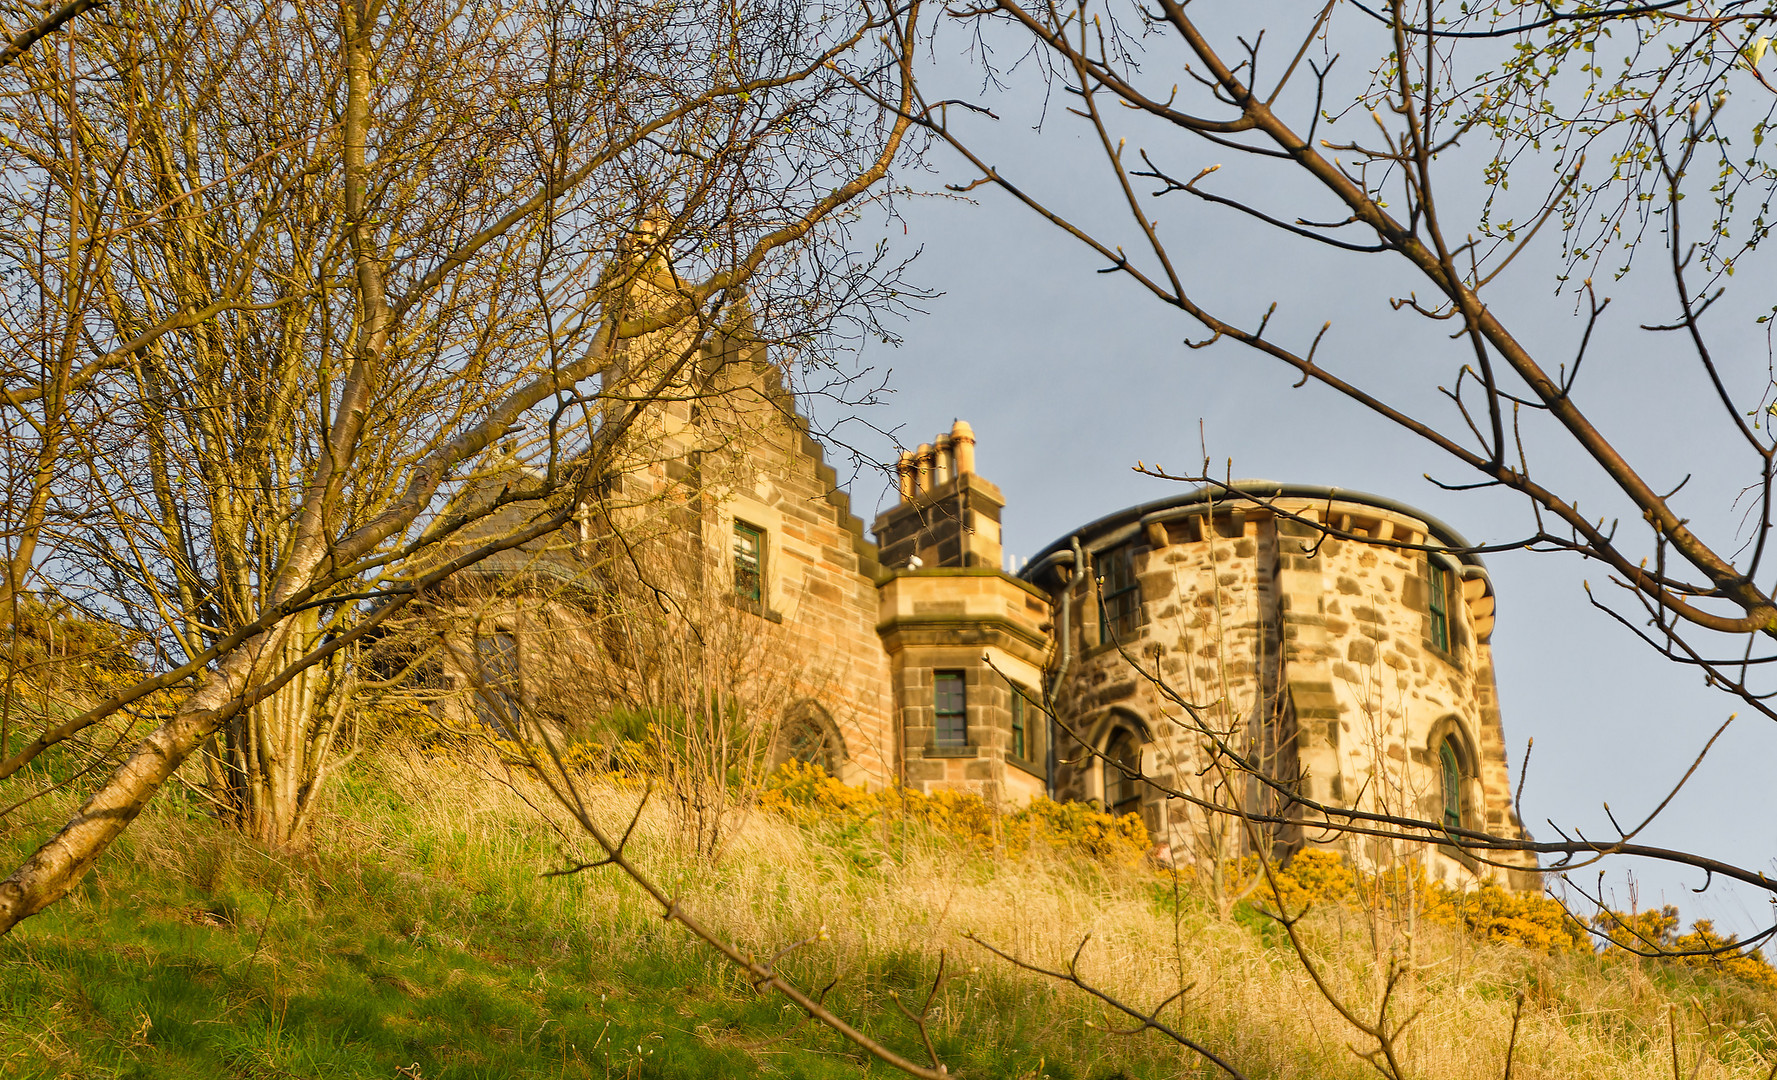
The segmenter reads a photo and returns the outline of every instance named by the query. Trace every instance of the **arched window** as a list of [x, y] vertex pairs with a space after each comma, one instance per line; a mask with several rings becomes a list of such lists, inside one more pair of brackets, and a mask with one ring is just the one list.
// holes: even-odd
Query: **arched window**
[[1141, 767], [1141, 747], [1136, 735], [1127, 728], [1117, 727], [1107, 743], [1103, 765], [1103, 785], [1105, 810], [1118, 818], [1129, 813], [1138, 813], [1141, 805], [1141, 784], [1139, 778]]
[[1440, 784], [1442, 799], [1442, 814], [1445, 827], [1459, 829], [1462, 825], [1462, 771], [1458, 747], [1453, 736], [1447, 736], [1439, 742]]
[[838, 777], [845, 757], [842, 739], [823, 708], [813, 703], [805, 703], [786, 720], [778, 735], [774, 756], [774, 766], [793, 760], [821, 767], [828, 776]]

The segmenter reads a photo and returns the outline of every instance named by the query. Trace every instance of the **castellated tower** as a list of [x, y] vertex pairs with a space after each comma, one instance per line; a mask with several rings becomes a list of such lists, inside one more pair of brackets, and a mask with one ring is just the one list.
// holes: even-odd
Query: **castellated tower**
[[[1202, 490], [1106, 516], [1055, 543], [1035, 558], [1022, 575], [1053, 598], [1055, 649], [1048, 666], [1056, 697], [1055, 756], [1049, 784], [1057, 799], [1097, 799], [1112, 811], [1140, 813], [1172, 859], [1197, 863], [1261, 854], [1278, 859], [1310, 843], [1339, 847], [1357, 864], [1388, 865], [1405, 856], [1420, 858], [1432, 877], [1454, 883], [1490, 873], [1512, 887], [1535, 887], [1529, 873], [1488, 867], [1451, 845], [1390, 851], [1380, 842], [1290, 828], [1247, 829], [1239, 819], [1161, 795], [1104, 758], [1211, 804], [1272, 813], [1281, 800], [1263, 784], [1217, 765], [1216, 744], [1240, 754], [1279, 784], [1317, 802], [1522, 837], [1514, 809], [1491, 657], [1494, 602], [1491, 580], [1477, 555], [1443, 553], [1469, 547], [1454, 531], [1424, 513], [1380, 497], [1342, 490], [1254, 481], [1234, 485], [1244, 496]], [[1498, 861], [1533, 867], [1526, 856]]]

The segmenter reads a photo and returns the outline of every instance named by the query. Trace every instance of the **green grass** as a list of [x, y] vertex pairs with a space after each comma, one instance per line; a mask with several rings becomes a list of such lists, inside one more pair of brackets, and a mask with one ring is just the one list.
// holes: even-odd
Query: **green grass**
[[[172, 798], [155, 807], [72, 896], [0, 939], [0, 1077], [404, 1077], [443, 1080], [536, 1077], [847, 1077], [888, 1072], [833, 1035], [804, 1021], [780, 997], [757, 994], [701, 945], [652, 915], [620, 880], [540, 877], [556, 858], [539, 823], [504, 816], [452, 823], [434, 807], [415, 812], [380, 777], [362, 773], [341, 786], [310, 850], [299, 855], [264, 852]], [[1115, 1073], [1072, 1049], [1054, 1021], [1058, 1010], [1078, 1019], [1047, 987], [978, 976], [949, 983], [941, 998], [955, 1021], [938, 1031], [939, 1050], [952, 1068], [971, 1075], [1092, 1080]], [[828, 999], [905, 1053], [919, 1049], [918, 1033], [891, 1009], [889, 991], [918, 994], [935, 972], [931, 955], [890, 951], [848, 971]], [[0, 851], [16, 861], [62, 808], [7, 836]], [[839, 973], [834, 963], [816, 954], [787, 966], [817, 988]]]
[[[743, 1076], [755, 1072], [747, 1054], [700, 1036], [700, 1030], [773, 1024], [775, 1010], [766, 1000], [733, 994], [686, 996], [676, 988], [708, 977], [700, 964], [680, 950], [647, 950], [613, 961], [584, 933], [532, 921], [522, 900], [495, 887], [478, 892], [416, 881], [385, 867], [326, 884], [328, 866], [298, 872], [239, 870], [219, 877], [213, 888], [142, 874], [118, 874], [101, 895], [49, 911], [0, 947], [0, 1028], [9, 1047], [8, 1076], [396, 1076], [399, 1069], [430, 1078], [596, 1076]], [[285, 901], [297, 889], [306, 894], [300, 909]]]

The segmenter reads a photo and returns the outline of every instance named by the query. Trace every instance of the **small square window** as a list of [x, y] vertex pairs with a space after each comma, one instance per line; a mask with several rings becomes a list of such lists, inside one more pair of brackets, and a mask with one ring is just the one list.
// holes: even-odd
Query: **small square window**
[[757, 602], [763, 599], [763, 534], [761, 530], [737, 520], [733, 527], [734, 591], [741, 598]]
[[934, 674], [935, 745], [939, 747], [962, 747], [967, 745], [966, 706], [966, 693], [963, 673], [959, 671], [939, 671]]

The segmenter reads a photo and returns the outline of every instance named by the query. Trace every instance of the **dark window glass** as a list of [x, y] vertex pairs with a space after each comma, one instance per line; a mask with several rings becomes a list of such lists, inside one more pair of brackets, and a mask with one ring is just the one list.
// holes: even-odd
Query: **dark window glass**
[[782, 737], [783, 756], [785, 760], [794, 760], [808, 765], [819, 766], [829, 777], [838, 775], [838, 755], [826, 729], [819, 723], [806, 719], [799, 719], [789, 724]]
[[1139, 812], [1141, 801], [1140, 767], [1141, 763], [1140, 745], [1133, 733], [1120, 727], [1112, 736], [1106, 748], [1103, 774], [1106, 810], [1113, 815], [1120, 817], [1126, 814]]
[[733, 527], [734, 575], [735, 592], [739, 597], [754, 601], [762, 601], [762, 563], [763, 547], [761, 530], [737, 521]]
[[1430, 617], [1431, 641], [1434, 647], [1446, 653], [1450, 651], [1449, 595], [1451, 574], [1447, 568], [1434, 560], [1429, 563], [1428, 585], [1429, 595], [1428, 602]]
[[959, 747], [967, 745], [966, 715], [966, 699], [963, 673], [958, 671], [938, 671], [934, 678], [935, 742], [938, 747]]
[[1014, 685], [1011, 689], [1012, 754], [1020, 760], [1029, 760], [1026, 709], [1026, 702], [1021, 690]]
[[1140, 624], [1141, 598], [1133, 567], [1131, 547], [1126, 546], [1097, 555], [1099, 576], [1101, 617], [1101, 643], [1125, 641], [1134, 636]]
[[1452, 741], [1447, 738], [1440, 744], [1441, 784], [1444, 822], [1447, 827], [1460, 828], [1462, 824], [1461, 803], [1461, 772], [1457, 755]]
[[476, 657], [479, 669], [475, 689], [475, 711], [482, 724], [500, 737], [514, 737], [520, 726], [519, 659], [515, 636], [506, 631], [476, 638]]

